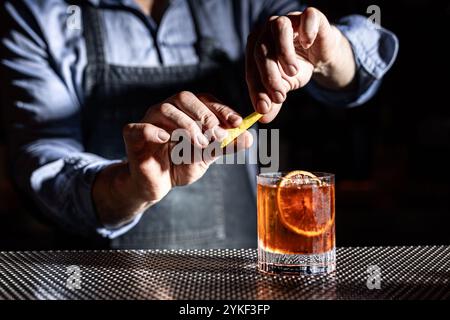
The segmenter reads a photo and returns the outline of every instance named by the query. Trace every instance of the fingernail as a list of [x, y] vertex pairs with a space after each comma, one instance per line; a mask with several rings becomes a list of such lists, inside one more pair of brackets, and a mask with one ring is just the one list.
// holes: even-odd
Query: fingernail
[[163, 142], [165, 142], [169, 140], [170, 136], [167, 132], [163, 131], [160, 130], [158, 133], [158, 139]]
[[257, 102], [257, 108], [260, 113], [265, 114], [269, 112], [270, 111], [270, 107], [268, 103], [264, 100], [262, 99]]
[[294, 76], [298, 73], [297, 67], [294, 65], [289, 65], [289, 70], [291, 75]]
[[276, 91], [275, 94], [275, 98], [277, 102], [277, 103], [281, 103], [285, 100], [285, 96], [279, 91]]
[[197, 139], [198, 143], [202, 146], [207, 146], [209, 143], [208, 139], [202, 134], [199, 134], [197, 137]]
[[228, 131], [218, 126], [213, 129], [214, 133], [214, 135], [220, 142], [228, 136]]
[[239, 116], [235, 114], [230, 114], [227, 119], [228, 122], [233, 125], [238, 125], [242, 120], [243, 119]]

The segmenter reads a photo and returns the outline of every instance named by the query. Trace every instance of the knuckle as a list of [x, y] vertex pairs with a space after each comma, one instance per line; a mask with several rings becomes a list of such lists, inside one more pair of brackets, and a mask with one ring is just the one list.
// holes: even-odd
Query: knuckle
[[317, 8], [310, 6], [311, 7], [307, 7], [305, 10], [305, 12], [314, 13], [320, 13], [320, 12]]
[[142, 134], [143, 136], [146, 140], [150, 140], [154, 138], [155, 138], [156, 133], [150, 125], [145, 125], [142, 130]]
[[212, 127], [213, 127], [219, 124], [219, 122], [217, 118], [214, 114], [210, 113], [205, 113], [201, 115], [200, 120], [201, 124], [209, 128]]
[[299, 87], [298, 80], [294, 79], [293, 79], [290, 77], [286, 79], [282, 79], [284, 80], [284, 87], [287, 92], [293, 90], [297, 87]]
[[213, 103], [212, 106], [218, 113], [223, 114], [227, 111], [228, 107], [222, 104], [218, 103]]
[[278, 81], [277, 77], [275, 77], [270, 75], [265, 78], [265, 84], [271, 88], [274, 89], [278, 89], [279, 85], [279, 81]]
[[[137, 169], [141, 172], [147, 172], [148, 170], [148, 165], [146, 161], [143, 161], [143, 159], [139, 159], [138, 163], [137, 164]], [[142, 158], [141, 156], [140, 158]]]
[[274, 15], [270, 17], [269, 20], [270, 21], [272, 21], [277, 19], [280, 17], [278, 15]]
[[129, 137], [133, 127], [133, 125], [129, 123], [127, 124], [125, 124], [122, 129], [122, 135], [126, 138], [128, 138]]
[[185, 128], [190, 134], [194, 134], [194, 135], [198, 133], [199, 129], [199, 126], [193, 121], [189, 123], [188, 123]]
[[172, 105], [169, 103], [163, 103], [158, 107], [158, 111], [163, 114], [168, 114], [172, 108]]
[[281, 30], [282, 30], [290, 26], [290, 19], [284, 16], [282, 16], [275, 20], [275, 24], [278, 29]]
[[187, 104], [191, 103], [195, 96], [192, 92], [188, 91], [182, 91], [177, 94], [177, 99], [181, 102]]

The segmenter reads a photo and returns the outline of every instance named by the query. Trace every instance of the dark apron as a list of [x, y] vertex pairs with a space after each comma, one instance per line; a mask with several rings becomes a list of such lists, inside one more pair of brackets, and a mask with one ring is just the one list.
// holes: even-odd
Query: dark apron
[[[101, 9], [85, 5], [83, 15], [88, 61], [85, 73], [86, 101], [83, 111], [83, 122], [84, 144], [87, 152], [92, 152], [108, 159], [122, 159], [126, 156], [121, 131], [126, 123], [140, 121], [148, 108], [183, 90], [210, 93], [233, 106], [242, 105], [244, 100], [240, 99], [243, 90], [241, 72], [237, 72], [222, 49], [217, 47], [213, 41], [201, 32], [199, 24], [199, 17], [203, 12], [197, 1], [189, 1], [198, 40], [196, 46], [200, 62], [196, 65], [146, 68], [106, 64], [104, 49], [104, 29]], [[211, 248], [256, 247], [256, 205], [253, 188], [245, 165], [229, 164], [225, 165], [213, 164], [201, 179], [189, 186], [175, 188], [161, 201], [146, 212], [139, 223], [131, 231], [111, 241], [112, 248]], [[247, 113], [251, 109], [238, 111]]]

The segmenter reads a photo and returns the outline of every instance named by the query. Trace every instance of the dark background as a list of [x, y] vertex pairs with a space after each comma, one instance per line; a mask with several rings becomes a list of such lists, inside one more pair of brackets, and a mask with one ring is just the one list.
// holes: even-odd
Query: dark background
[[[284, 108], [279, 118], [272, 126], [277, 127], [282, 121], [281, 142], [296, 139], [298, 147], [288, 148], [282, 143], [282, 170], [303, 168], [311, 170], [334, 172], [337, 177], [336, 203], [337, 207], [337, 242], [338, 246], [450, 244], [450, 174], [448, 167], [450, 160], [450, 104], [448, 99], [450, 66], [450, 3], [442, 1], [378, 1], [348, 0], [330, 1], [306, 1], [322, 10], [331, 20], [343, 15], [354, 13], [365, 15], [368, 5], [377, 4], [381, 9], [381, 24], [396, 33], [400, 41], [400, 51], [395, 65], [385, 78], [384, 83], [376, 97], [362, 107], [343, 110], [326, 108], [303, 94]], [[53, 231], [24, 212], [6, 177], [8, 172], [4, 165], [4, 160], [0, 160], [0, 218], [2, 229], [0, 236], [0, 250], [33, 249], [49, 249], [56, 235]], [[0, 158], [5, 149], [0, 146]]]

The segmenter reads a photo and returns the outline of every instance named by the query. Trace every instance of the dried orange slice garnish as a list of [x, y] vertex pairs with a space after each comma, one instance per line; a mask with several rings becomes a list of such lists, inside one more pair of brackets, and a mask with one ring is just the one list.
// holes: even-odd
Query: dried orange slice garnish
[[[332, 192], [325, 189], [330, 187], [324, 185], [320, 179], [312, 173], [305, 171], [298, 170], [293, 171], [282, 177], [278, 185], [277, 192], [277, 202], [280, 220], [286, 228], [298, 234], [308, 237], [313, 237], [321, 235], [328, 230], [333, 223], [334, 217], [329, 218], [329, 214], [323, 208], [324, 203], [329, 206], [330, 197], [325, 193]], [[317, 185], [311, 184], [313, 180]], [[322, 196], [324, 199], [317, 199]]]

